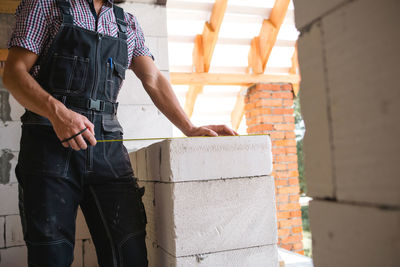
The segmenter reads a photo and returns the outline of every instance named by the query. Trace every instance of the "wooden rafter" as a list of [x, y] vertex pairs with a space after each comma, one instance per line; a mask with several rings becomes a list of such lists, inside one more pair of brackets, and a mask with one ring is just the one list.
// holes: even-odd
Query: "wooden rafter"
[[0, 3], [0, 13], [13, 14], [15, 13], [16, 9], [18, 6], [20, 2], [19, 0], [1, 0]]
[[[217, 0], [213, 6], [212, 12], [209, 21], [205, 23], [202, 34], [196, 36], [195, 40], [195, 44], [193, 52], [193, 71], [197, 73], [203, 73], [209, 71], [211, 61], [215, 47], [218, 37], [219, 32], [227, 6], [227, 0]], [[201, 93], [203, 89], [203, 85], [194, 85], [190, 84], [186, 97], [184, 109], [187, 115], [191, 117], [197, 97]]]
[[298, 83], [299, 79], [299, 75], [283, 75], [261, 74], [250, 74], [242, 73], [244, 74], [226, 73], [210, 73], [174, 72], [170, 72], [170, 78], [171, 84], [178, 85], [185, 85], [190, 84], [193, 86], [216, 85], [236, 85], [249, 86], [255, 83], [276, 83], [280, 82], [287, 83]]
[[[254, 37], [251, 42], [250, 50], [248, 56], [248, 70], [250, 73], [262, 75], [264, 72], [273, 47], [276, 43], [278, 33], [286, 15], [290, 0], [276, 0], [273, 8], [268, 19], [264, 19], [259, 36]], [[244, 97], [242, 91], [248, 89], [243, 86], [238, 94], [235, 106], [231, 114], [232, 127], [237, 131], [244, 114]], [[278, 82], [286, 82], [282, 80]]]
[[[299, 79], [300, 78], [299, 71], [298, 54], [297, 44], [296, 42], [294, 53], [291, 60], [292, 61], [292, 65], [289, 71], [289, 73], [295, 75], [299, 75]], [[299, 82], [297, 83], [293, 83], [293, 92], [295, 96], [297, 96], [300, 88], [299, 87]]]

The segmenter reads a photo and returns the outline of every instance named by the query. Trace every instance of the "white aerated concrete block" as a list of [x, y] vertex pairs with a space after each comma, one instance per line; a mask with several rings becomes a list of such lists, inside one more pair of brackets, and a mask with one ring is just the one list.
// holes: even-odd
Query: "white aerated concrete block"
[[130, 13], [136, 16], [140, 26], [143, 30], [145, 37], [152, 36], [167, 37], [167, 25], [166, 20], [167, 22], [166, 8], [165, 6], [149, 4], [135, 3], [124, 3], [120, 5], [125, 11]]
[[331, 133], [333, 127], [329, 124], [328, 91], [326, 81], [326, 73], [324, 67], [321, 27], [319, 23], [312, 25], [309, 31], [304, 33], [299, 40], [298, 45], [300, 68], [302, 77], [300, 94], [301, 108], [303, 118], [307, 129], [305, 133], [304, 140], [305, 170], [307, 181], [308, 194], [313, 197], [334, 197], [334, 184], [332, 170]]
[[9, 100], [9, 101], [11, 109], [10, 115], [12, 120], [15, 121], [20, 121], [20, 117], [22, 116], [25, 111], [24, 107], [16, 101], [16, 100], [10, 93]]
[[5, 245], [4, 231], [5, 229], [5, 217], [0, 217], [0, 248], [3, 248]]
[[379, 266], [392, 267], [396, 267], [400, 266], [400, 259], [399, 255], [400, 247], [400, 209], [382, 209], [371, 206], [363, 206], [325, 201], [311, 201], [310, 206], [310, 219], [313, 242], [313, 256], [315, 266], [334, 267], [374, 267]]
[[308, 1], [300, 0], [294, 0], [295, 12], [295, 20], [297, 29], [301, 29], [332, 10], [341, 4], [351, 1], [349, 0], [306, 0]]
[[6, 233], [5, 237], [6, 239], [6, 247], [25, 245], [20, 217], [19, 215], [12, 215], [10, 216], [6, 216], [5, 219], [5, 225]]
[[0, 267], [24, 267], [28, 266], [27, 261], [27, 250], [26, 246], [17, 246], [19, 247], [14, 247], [2, 249], [0, 249]]
[[[170, 137], [172, 136], [172, 123], [153, 105], [119, 105], [118, 117], [124, 129], [124, 138], [147, 138]], [[147, 146], [160, 140], [151, 140], [149, 141], [136, 141], [124, 142], [124, 144], [128, 150], [136, 150], [145, 146]]]
[[81, 240], [77, 240], [75, 241], [74, 254], [74, 259], [72, 264], [71, 267], [83, 267], [83, 241]]
[[18, 203], [18, 184], [13, 183], [15, 184], [5, 185], [0, 185], [0, 215], [6, 215], [19, 214]]
[[276, 245], [268, 245], [266, 246], [260, 246], [256, 247], [232, 250], [211, 253], [194, 255], [176, 258], [165, 252], [161, 249], [158, 249], [158, 255], [156, 260], [151, 259], [149, 263], [149, 267], [157, 267], [161, 266], [168, 267], [190, 267], [194, 266], [205, 267], [258, 267], [278, 267], [278, 254]]
[[78, 209], [76, 223], [76, 230], [75, 239], [79, 240], [84, 239], [89, 239], [91, 238], [90, 233], [85, 220], [84, 216], [80, 207]]
[[84, 265], [82, 266], [89, 267], [96, 267], [100, 266], [98, 264], [96, 252], [93, 242], [90, 240], [87, 240], [83, 241], [83, 257]]
[[227, 250], [272, 244], [276, 244], [277, 240], [274, 192], [274, 182], [272, 177], [267, 176], [246, 178], [193, 182], [169, 183], [155, 183], [155, 202], [157, 235], [155, 240], [168, 253], [176, 257]]
[[18, 121], [9, 121], [5, 123], [4, 123], [0, 121], [0, 148], [3, 149], [8, 149], [12, 151], [17, 151], [19, 150], [19, 146], [21, 134], [21, 123]]
[[[132, 70], [127, 70], [126, 74], [126, 78], [124, 82], [118, 97], [117, 101], [122, 105], [126, 105], [130, 104], [135, 105], [154, 105], [150, 97], [144, 88], [141, 81], [137, 77]], [[162, 74], [169, 80], [169, 71], [161, 71]]]
[[[272, 170], [272, 163], [271, 142], [269, 136], [263, 135], [261, 136], [233, 136], [203, 137], [176, 139], [169, 139], [152, 145], [145, 149], [146, 153], [146, 175], [142, 172], [137, 176], [142, 180], [158, 180], [169, 182], [204, 180], [227, 178], [269, 175]], [[138, 170], [142, 167], [143, 153], [142, 151], [137, 154]], [[157, 175], [157, 169], [159, 169], [159, 175]]]
[[337, 199], [345, 201], [351, 201], [400, 207], [400, 181], [399, 177], [400, 155], [400, 130], [398, 100], [400, 96], [399, 84], [400, 70], [399, 66], [400, 56], [398, 43], [400, 43], [400, 31], [393, 25], [400, 25], [400, 18], [398, 12], [400, 8], [400, 2], [395, 0], [376, 1], [372, 0], [353, 1], [322, 19], [324, 36], [326, 63], [330, 91], [333, 131], [334, 158], [336, 175]]

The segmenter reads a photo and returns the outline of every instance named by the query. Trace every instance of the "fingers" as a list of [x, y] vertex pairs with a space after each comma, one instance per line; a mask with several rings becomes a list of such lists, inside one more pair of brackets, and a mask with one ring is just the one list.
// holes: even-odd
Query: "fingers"
[[[84, 150], [87, 149], [87, 145], [82, 136], [82, 134], [79, 135], [74, 138], [76, 143], [78, 144], [79, 148]], [[88, 132], [87, 130], [84, 132]]]
[[88, 128], [88, 130], [82, 133], [83, 137], [87, 140], [89, 141], [90, 145], [95, 146], [97, 142], [95, 137], [94, 134], [94, 130], [90, 128]]
[[80, 148], [76, 142], [75, 143], [75, 139], [72, 139], [68, 141], [68, 143], [72, 149], [76, 150], [76, 151], [80, 150]]
[[205, 135], [210, 136], [218, 136], [218, 134], [214, 131], [210, 129], [207, 129], [207, 134]]

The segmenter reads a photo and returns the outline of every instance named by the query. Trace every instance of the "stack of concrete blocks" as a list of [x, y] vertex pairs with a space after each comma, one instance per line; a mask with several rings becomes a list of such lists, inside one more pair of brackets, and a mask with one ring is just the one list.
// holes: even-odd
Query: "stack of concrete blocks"
[[400, 155], [400, 126], [398, 102], [400, 98], [399, 78], [400, 74], [399, 32], [400, 19], [398, 12], [400, 8], [400, 2], [396, 0], [386, 0], [382, 1], [366, 0], [345, 1], [341, 0], [316, 0], [308, 1], [294, 0], [296, 24], [301, 33], [298, 45], [300, 68], [302, 78], [300, 94], [301, 104], [307, 130], [304, 142], [305, 170], [309, 194], [314, 198], [310, 205], [310, 221], [313, 240], [313, 254], [315, 266], [364, 266], [400, 266], [400, 181], [399, 177]]
[[[18, 186], [14, 171], [18, 156], [20, 132], [20, 118], [24, 110], [10, 94], [4, 88], [0, 80], [0, 267], [26, 267], [26, 248], [23, 240], [21, 227], [18, 212]], [[125, 131], [125, 137], [131, 137], [138, 138], [145, 137], [172, 136], [172, 124], [159, 112], [146, 93], [140, 81], [132, 71], [128, 71], [119, 99], [120, 104], [118, 114], [119, 119]], [[149, 48], [155, 59], [155, 63], [164, 75], [169, 77], [166, 17], [166, 7], [159, 5], [154, 1], [146, 1], [127, 1], [122, 6], [126, 11], [136, 15], [145, 35], [145, 43]], [[80, 210], [78, 211], [74, 267], [90, 267], [98, 266], [95, 251], [84, 219]], [[0, 49], [6, 49], [7, 41], [15, 21], [13, 14], [0, 14]], [[154, 141], [133, 142], [124, 144], [131, 150], [148, 145]]]
[[148, 222], [146, 240], [150, 267], [185, 267], [194, 266], [213, 267], [278, 266], [276, 217], [274, 181], [271, 176], [272, 166], [271, 142], [269, 136], [217, 137], [201, 137], [165, 140], [129, 154], [139, 185], [146, 187], [143, 198]]

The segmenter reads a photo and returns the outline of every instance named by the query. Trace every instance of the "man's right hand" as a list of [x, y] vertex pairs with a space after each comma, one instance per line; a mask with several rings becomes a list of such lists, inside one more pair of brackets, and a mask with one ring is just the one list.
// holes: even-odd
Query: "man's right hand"
[[49, 118], [58, 137], [61, 141], [75, 135], [84, 129], [87, 128], [83, 133], [68, 141], [62, 143], [64, 147], [71, 147], [76, 150], [86, 149], [87, 145], [84, 138], [92, 145], [96, 145], [96, 140], [94, 136], [94, 126], [86, 117], [66, 108], [64, 104], [57, 100], [44, 90], [29, 73], [33, 65], [38, 59], [38, 55], [24, 48], [14, 46], [10, 48], [6, 64], [4, 69], [3, 84], [22, 106], [35, 113], [43, 116]]
[[57, 112], [50, 118], [49, 118], [53, 126], [55, 132], [60, 140], [60, 142], [73, 136], [87, 128], [84, 132], [69, 140], [61, 143], [65, 148], [70, 147], [74, 149], [74, 150], [87, 149], [87, 144], [84, 139], [89, 141], [90, 145], [94, 146], [97, 142], [95, 136], [93, 123], [89, 121], [86, 117], [71, 110], [66, 108], [63, 108]]

